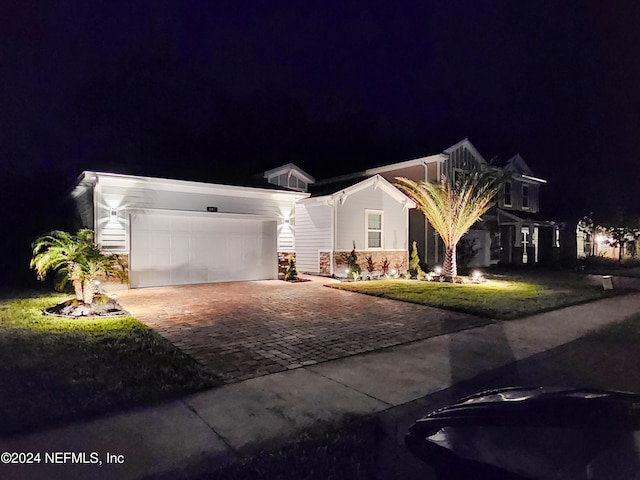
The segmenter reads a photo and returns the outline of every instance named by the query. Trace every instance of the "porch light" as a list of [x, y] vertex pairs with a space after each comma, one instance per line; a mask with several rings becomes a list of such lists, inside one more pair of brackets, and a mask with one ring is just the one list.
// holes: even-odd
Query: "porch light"
[[348, 274], [350, 270], [348, 269], [350, 268], [346, 268], [345, 270], [345, 274], [346, 272]]

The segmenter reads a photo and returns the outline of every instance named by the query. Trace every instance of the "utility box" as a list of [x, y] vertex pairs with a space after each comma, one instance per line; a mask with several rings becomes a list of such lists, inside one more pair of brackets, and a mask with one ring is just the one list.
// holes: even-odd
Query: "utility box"
[[602, 276], [602, 282], [604, 291], [605, 290], [612, 290], [614, 289], [613, 280], [613, 276], [609, 275], [604, 275], [606, 276]]

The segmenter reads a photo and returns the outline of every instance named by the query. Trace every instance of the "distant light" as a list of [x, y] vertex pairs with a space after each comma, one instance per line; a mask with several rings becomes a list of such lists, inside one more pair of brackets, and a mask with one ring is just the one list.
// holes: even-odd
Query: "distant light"
[[434, 272], [438, 275], [440, 275], [442, 271], [442, 268], [440, 266], [436, 266], [434, 269]]

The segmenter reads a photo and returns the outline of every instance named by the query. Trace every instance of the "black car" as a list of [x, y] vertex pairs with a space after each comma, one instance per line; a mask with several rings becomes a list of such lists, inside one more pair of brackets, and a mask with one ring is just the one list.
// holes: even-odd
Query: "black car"
[[411, 452], [433, 467], [442, 479], [607, 479], [623, 480], [640, 478], [640, 395], [621, 392], [544, 387], [511, 387], [478, 393], [429, 414], [410, 427], [404, 441]]

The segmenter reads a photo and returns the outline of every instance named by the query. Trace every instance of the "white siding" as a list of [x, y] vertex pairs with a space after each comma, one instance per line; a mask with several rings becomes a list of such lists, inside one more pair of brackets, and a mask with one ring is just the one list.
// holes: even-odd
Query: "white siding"
[[332, 207], [327, 205], [309, 202], [310, 203], [297, 203], [295, 211], [296, 223], [295, 227], [296, 245], [296, 259], [297, 269], [302, 272], [319, 273], [319, 251], [332, 251], [332, 240], [331, 236], [332, 228]]
[[[293, 243], [294, 213], [295, 199], [290, 197], [268, 198], [261, 196], [237, 196], [199, 192], [178, 191], [174, 188], [164, 189], [156, 183], [149, 185], [143, 181], [124, 181], [118, 178], [100, 177], [96, 190], [96, 227], [98, 241], [105, 247], [115, 251], [129, 251], [129, 213], [135, 211], [158, 210], [169, 210], [206, 212], [208, 207], [216, 207], [218, 213], [232, 213], [268, 216], [278, 220], [278, 250], [291, 251], [295, 247]], [[112, 208], [116, 208], [117, 216], [111, 216], [110, 212]], [[284, 218], [289, 218], [289, 226], [285, 225]]]
[[375, 189], [373, 184], [363, 189], [347, 196], [343, 204], [338, 203], [336, 237], [336, 251], [342, 251], [351, 250], [355, 240], [357, 250], [364, 250], [366, 245], [365, 238], [366, 233], [365, 216], [365, 210], [384, 210], [383, 231], [383, 250], [406, 250], [408, 245], [407, 235], [408, 215], [408, 210], [403, 210], [403, 205], [391, 196], [382, 188]]

